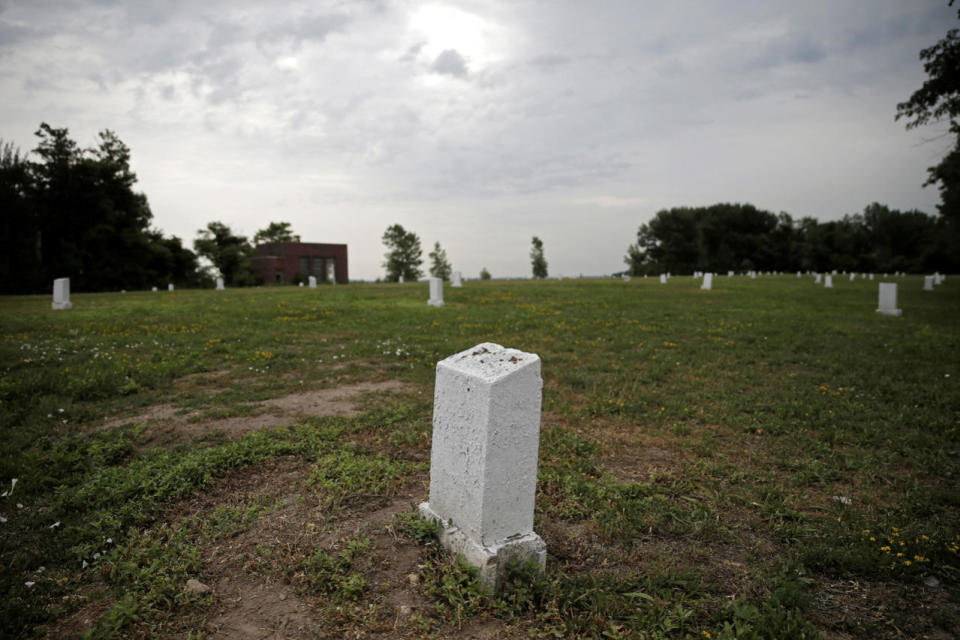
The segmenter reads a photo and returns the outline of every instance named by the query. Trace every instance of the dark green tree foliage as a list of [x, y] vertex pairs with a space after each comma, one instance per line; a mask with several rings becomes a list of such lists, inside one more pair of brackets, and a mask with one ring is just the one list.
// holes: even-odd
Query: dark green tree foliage
[[490, 280], [492, 276], [485, 266], [484, 268], [483, 266], [479, 275], [481, 280]]
[[291, 224], [286, 222], [271, 222], [266, 229], [259, 230], [254, 235], [252, 241], [255, 246], [269, 243], [292, 242], [300, 242], [300, 236], [292, 233]]
[[535, 235], [532, 239], [532, 247], [530, 252], [530, 256], [532, 263], [532, 272], [534, 278], [542, 279], [548, 277], [547, 263], [544, 256], [543, 247], [543, 242]]
[[445, 281], [450, 279], [452, 271], [451, 265], [447, 259], [446, 252], [441, 247], [439, 242], [435, 242], [434, 249], [428, 254], [431, 261], [430, 275], [441, 279]]
[[388, 248], [383, 265], [386, 270], [386, 281], [397, 282], [401, 276], [407, 281], [414, 281], [422, 277], [422, 272], [419, 268], [423, 261], [419, 237], [412, 231], [408, 232], [400, 224], [394, 224], [387, 228], [382, 237], [383, 242]]
[[254, 250], [245, 236], [235, 235], [228, 226], [218, 221], [209, 222], [206, 229], [197, 230], [198, 236], [193, 243], [196, 252], [210, 261], [223, 277], [226, 285], [239, 286], [245, 286], [257, 284], [259, 280], [252, 268], [250, 262]]
[[130, 150], [113, 132], [106, 130], [99, 134], [97, 147], [81, 150], [70, 137], [66, 128], [54, 128], [43, 122], [36, 133], [39, 141], [34, 153], [37, 161], [29, 161], [9, 144], [3, 145], [0, 155], [0, 226], [2, 230], [2, 257], [0, 261], [0, 289], [4, 292], [48, 292], [52, 278], [69, 277], [74, 291], [128, 288], [144, 288], [163, 280], [189, 285], [196, 283], [196, 261], [192, 253], [149, 229], [152, 214], [145, 196], [133, 190], [137, 178], [130, 168]]
[[955, 256], [960, 252], [960, 29], [953, 28], [946, 33], [945, 37], [934, 45], [921, 51], [919, 57], [924, 63], [924, 69], [929, 78], [912, 94], [909, 100], [897, 105], [896, 120], [907, 118], [907, 130], [925, 125], [945, 121], [949, 123], [949, 135], [956, 138], [951, 149], [940, 163], [928, 169], [929, 178], [924, 185], [938, 184], [942, 203], [938, 207], [940, 214], [950, 222], [947, 228], [950, 236], [944, 239], [951, 245], [945, 249]]
[[823, 271], [831, 269], [874, 272], [948, 270], [956, 266], [944, 233], [946, 222], [918, 211], [901, 212], [874, 202], [862, 214], [848, 215], [839, 220], [821, 223], [812, 218], [803, 218], [797, 223], [786, 213], [774, 214], [747, 204], [721, 204], [697, 208], [682, 207], [658, 212], [650, 222], [639, 226], [636, 244], [629, 246], [624, 259], [633, 275], [654, 274], [663, 272], [688, 273], [694, 271], [725, 272], [729, 270], [742, 271], [753, 269], [776, 271], [812, 270]]

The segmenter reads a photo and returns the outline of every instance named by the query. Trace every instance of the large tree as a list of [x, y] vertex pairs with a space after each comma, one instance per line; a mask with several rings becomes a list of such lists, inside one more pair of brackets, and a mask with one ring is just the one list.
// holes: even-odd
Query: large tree
[[227, 285], [246, 285], [255, 284], [257, 280], [249, 261], [252, 254], [252, 248], [245, 236], [237, 235], [226, 225], [218, 221], [209, 222], [205, 229], [198, 230], [198, 237], [193, 241], [194, 248], [198, 254], [208, 259], [221, 274]]
[[547, 263], [544, 256], [543, 243], [537, 236], [532, 237], [532, 247], [530, 253], [533, 277], [540, 279], [546, 278], [548, 275]]
[[431, 261], [431, 265], [429, 271], [431, 276], [445, 281], [450, 279], [452, 271], [451, 266], [447, 258], [445, 250], [442, 249], [439, 242], [435, 242], [434, 249], [428, 254]]
[[896, 119], [907, 118], [906, 129], [910, 129], [933, 123], [948, 122], [948, 135], [955, 137], [952, 148], [940, 163], [928, 169], [929, 176], [925, 185], [938, 183], [941, 196], [940, 213], [952, 223], [955, 233], [960, 234], [960, 29], [953, 28], [946, 33], [945, 37], [934, 45], [922, 50], [919, 55], [929, 79], [911, 95], [910, 99], [897, 105]]
[[414, 281], [422, 277], [422, 272], [419, 268], [423, 261], [420, 240], [416, 233], [405, 230], [400, 224], [394, 224], [387, 228], [383, 235], [382, 240], [388, 249], [383, 265], [386, 270], [386, 281], [396, 282], [402, 277], [405, 281]]
[[252, 240], [254, 245], [258, 246], [264, 244], [270, 243], [291, 242], [300, 242], [300, 236], [292, 233], [291, 223], [285, 222], [270, 222], [267, 228], [257, 231], [254, 235]]
[[[30, 160], [9, 144], [3, 145], [0, 151], [0, 254], [0, 292], [47, 291], [53, 277], [71, 277], [71, 287], [76, 291], [147, 287], [172, 273], [176, 283], [191, 284], [196, 276], [179, 270], [158, 272], [154, 254], [168, 241], [159, 234], [150, 232], [151, 211], [145, 195], [135, 191], [136, 177], [130, 166], [130, 150], [115, 133], [105, 130], [99, 133], [96, 147], [82, 150], [69, 136], [68, 130], [42, 123], [36, 132], [39, 141]], [[180, 263], [189, 266], [194, 255], [181, 247], [178, 252]]]

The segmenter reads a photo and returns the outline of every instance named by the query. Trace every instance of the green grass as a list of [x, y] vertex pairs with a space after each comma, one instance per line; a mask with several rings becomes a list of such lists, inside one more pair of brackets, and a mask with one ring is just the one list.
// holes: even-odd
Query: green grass
[[[661, 287], [656, 279], [474, 282], [446, 291], [446, 307], [427, 307], [425, 284], [74, 295], [72, 312], [50, 312], [47, 296], [0, 298], [0, 487], [13, 493], [0, 500], [0, 636], [37, 637], [86, 602], [76, 596], [97, 588], [104, 603], [90, 637], [108, 637], [135, 629], [166, 633], [163, 620], [188, 611], [202, 618], [206, 600], [183, 596], [182, 581], [206, 565], [195, 550], [251, 531], [273, 507], [267, 503], [219, 504], [201, 521], [178, 520], [177, 505], [217, 485], [221, 479], [273, 460], [290, 459], [307, 466], [305, 485], [333, 519], [361, 513], [370, 500], [388, 498], [426, 468], [429, 456], [432, 386], [436, 361], [486, 340], [537, 353], [543, 360], [544, 394], [536, 528], [548, 542], [548, 571], [540, 578], [522, 574], [494, 599], [476, 590], [468, 570], [433, 549], [431, 531], [399, 526], [426, 553], [419, 591], [437, 610], [417, 615], [419, 633], [452, 634], [443, 617], [453, 611], [459, 625], [492, 617], [516, 632], [589, 637], [813, 637], [822, 632], [877, 637], [945, 632], [960, 616], [960, 494], [956, 489], [960, 467], [960, 294], [952, 278], [932, 293], [921, 291], [921, 277], [899, 278], [902, 319], [876, 314], [877, 282], [838, 280], [831, 291], [792, 276], [716, 279], [710, 293], [682, 276]], [[152, 440], [143, 423], [99, 430], [105, 416], [135, 415], [145, 407], [168, 403], [194, 423], [246, 415], [259, 400], [358, 382], [389, 380], [409, 383], [406, 393], [367, 399], [356, 417], [295, 419], [286, 427], [255, 432], [236, 440], [209, 438]], [[296, 581], [316, 598], [334, 597], [361, 606], [371, 593], [374, 567], [358, 561], [347, 543], [303, 556]], [[863, 584], [859, 597], [884, 611], [879, 617], [843, 615], [842, 584]], [[206, 372], [219, 375], [184, 383], [184, 376]]]

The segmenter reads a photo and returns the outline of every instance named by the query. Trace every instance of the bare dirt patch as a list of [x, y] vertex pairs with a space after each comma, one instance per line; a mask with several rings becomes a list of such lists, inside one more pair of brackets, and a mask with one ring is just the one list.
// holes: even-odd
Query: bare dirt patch
[[366, 394], [383, 393], [399, 393], [411, 389], [413, 385], [395, 380], [378, 382], [361, 382], [325, 389], [302, 392], [242, 406], [247, 410], [245, 415], [198, 421], [199, 411], [186, 412], [169, 403], [152, 406], [133, 416], [110, 420], [101, 425], [99, 429], [113, 428], [129, 424], [147, 424], [144, 439], [149, 443], [195, 439], [217, 434], [232, 439], [238, 439], [249, 432], [278, 426], [314, 417], [359, 415], [363, 410], [361, 400]]

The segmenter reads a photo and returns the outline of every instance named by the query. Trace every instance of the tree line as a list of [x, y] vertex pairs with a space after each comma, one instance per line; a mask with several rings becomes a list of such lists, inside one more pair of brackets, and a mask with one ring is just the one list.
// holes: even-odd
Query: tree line
[[669, 272], [686, 273], [696, 271], [716, 272], [757, 270], [782, 271], [809, 270], [815, 271], [840, 270], [868, 272], [913, 272], [950, 271], [959, 268], [956, 239], [946, 218], [931, 216], [916, 210], [902, 212], [878, 203], [867, 205], [862, 214], [848, 215], [837, 221], [822, 222], [808, 216], [796, 221], [787, 213], [774, 214], [749, 204], [722, 203], [706, 207], [683, 207], [660, 210], [649, 222], [639, 226], [636, 242], [628, 247], [625, 259], [629, 273], [636, 275]]
[[[395, 224], [388, 227], [381, 238], [388, 250], [382, 265], [386, 271], [385, 280], [389, 282], [408, 281], [415, 281], [424, 275], [420, 267], [423, 263], [419, 236], [415, 232], [406, 230], [402, 225]], [[439, 242], [435, 242], [433, 251], [429, 253], [430, 262], [429, 273], [431, 277], [449, 280], [452, 274], [452, 269], [445, 250], [441, 246]], [[530, 254], [533, 278], [547, 278], [547, 263], [544, 257], [542, 241], [534, 235]], [[481, 280], [488, 280], [492, 277], [489, 271], [483, 266], [479, 275]]]
[[[42, 123], [35, 134], [39, 139], [32, 158], [8, 142], [0, 141], [0, 294], [48, 292], [53, 278], [70, 277], [74, 291], [144, 289], [169, 283], [184, 287], [213, 286], [213, 279], [220, 274], [228, 285], [238, 286], [260, 284], [260, 279], [249, 264], [256, 245], [270, 242], [299, 241], [287, 222], [272, 222], [253, 236], [252, 242], [217, 220], [198, 231], [191, 251], [180, 239], [151, 228], [152, 214], [146, 195], [134, 189], [137, 177], [130, 167], [130, 150], [110, 129], [99, 132], [95, 148], [82, 148], [70, 138], [68, 130]], [[200, 258], [206, 258], [213, 267], [201, 264]]]

